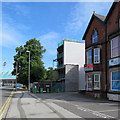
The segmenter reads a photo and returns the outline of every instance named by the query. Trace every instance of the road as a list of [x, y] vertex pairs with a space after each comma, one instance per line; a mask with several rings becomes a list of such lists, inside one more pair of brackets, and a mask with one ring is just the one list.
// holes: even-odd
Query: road
[[38, 94], [34, 95], [24, 91], [17, 91], [12, 99], [12, 102], [9, 110], [7, 114], [7, 118], [27, 118], [25, 119], [32, 118], [57, 118], [61, 119], [70, 118], [79, 118], [84, 120], [90, 118], [88, 119], [93, 118], [96, 120], [97, 118], [99, 119], [106, 118], [111, 119], [109, 118], [114, 118], [114, 119], [118, 118], [118, 111], [120, 107], [118, 103], [116, 102], [101, 100], [96, 100], [83, 95], [76, 92], [56, 93], [48, 93]]
[[[5, 104], [8, 98], [13, 90], [13, 87], [7, 86], [4, 86], [0, 87], [0, 116], [3, 112], [5, 107]], [[4, 106], [4, 107], [3, 108], [3, 106]]]
[[9, 86], [4, 86], [0, 87], [0, 103], [2, 103], [0, 107], [0, 109], [2, 105], [3, 107], [3, 105], [7, 99], [10, 95], [13, 90], [13, 87]]

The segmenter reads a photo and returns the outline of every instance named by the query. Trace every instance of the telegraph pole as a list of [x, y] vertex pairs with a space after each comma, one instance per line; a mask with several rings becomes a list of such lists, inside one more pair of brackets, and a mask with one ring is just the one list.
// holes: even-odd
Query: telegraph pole
[[30, 91], [30, 51], [25, 51], [29, 53], [29, 63], [28, 76], [28, 91]]

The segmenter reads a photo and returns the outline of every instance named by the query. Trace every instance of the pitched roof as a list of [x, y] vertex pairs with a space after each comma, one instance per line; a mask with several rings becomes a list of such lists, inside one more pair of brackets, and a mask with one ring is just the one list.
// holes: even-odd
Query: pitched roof
[[0, 71], [0, 79], [16, 79], [16, 76], [12, 75], [12, 72], [11, 74], [12, 71]]
[[[105, 22], [106, 24], [108, 20], [115, 7], [118, 2], [113, 2], [113, 3], [109, 11], [105, 20]], [[119, 0], [118, 1], [120, 2]]]
[[100, 20], [104, 22], [104, 21], [106, 17], [107, 16], [103, 16], [95, 13], [93, 14], [100, 19]]
[[92, 22], [94, 18], [98, 20], [99, 21], [104, 24], [104, 23], [106, 16], [103, 16], [98, 14], [97, 15], [94, 11], [93, 14], [88, 25], [86, 30], [83, 36], [82, 40], [85, 40], [86, 35], [89, 29]]

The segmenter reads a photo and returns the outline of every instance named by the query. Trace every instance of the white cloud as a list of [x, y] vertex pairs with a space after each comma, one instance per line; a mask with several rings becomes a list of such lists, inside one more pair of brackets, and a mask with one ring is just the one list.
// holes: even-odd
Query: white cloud
[[23, 3], [16, 4], [12, 3], [12, 4], [8, 2], [2, 5], [3, 11], [5, 7], [6, 8], [10, 11], [13, 11], [14, 13], [15, 14], [24, 16], [29, 17], [29, 13], [30, 13], [28, 9], [29, 8], [24, 5], [21, 4]]
[[18, 15], [22, 15], [22, 16], [26, 17], [29, 13], [25, 6], [20, 4], [21, 5], [17, 5], [13, 3], [14, 4], [6, 3], [4, 5], [3, 3], [2, 9], [3, 7], [2, 16], [2, 30], [0, 35], [0, 39], [3, 41], [0, 43], [0, 46], [3, 46], [9, 48], [16, 47], [22, 45], [22, 44], [26, 37], [23, 33], [22, 35], [22, 32], [30, 29], [31, 28], [21, 23], [19, 23], [11, 16], [5, 11], [7, 8], [7, 11], [12, 11]]
[[17, 47], [17, 46], [22, 44], [21, 40], [23, 39], [23, 35], [13, 27], [10, 25], [6, 23], [4, 23], [2, 27], [3, 29], [2, 30], [2, 34], [0, 34], [0, 39], [2, 39], [2, 44], [0, 44], [0, 46], [3, 46], [8, 48], [13, 47]]
[[76, 35], [81, 33], [82, 31], [84, 34], [84, 30], [85, 30], [90, 19], [93, 12], [94, 11], [96, 11], [97, 14], [106, 15], [108, 11], [111, 6], [111, 3], [99, 2], [101, 3], [93, 2], [86, 3], [84, 2], [85, 3], [79, 2], [81, 3], [77, 3], [73, 9], [68, 19], [69, 19], [67, 24], [65, 28], [66, 33], [69, 35], [69, 34]]
[[58, 41], [62, 40], [60, 38], [60, 34], [55, 32], [50, 32], [48, 33], [47, 33], [38, 37], [38, 39], [39, 39], [41, 43], [47, 51], [45, 52], [50, 55], [55, 56], [57, 52], [57, 47]]

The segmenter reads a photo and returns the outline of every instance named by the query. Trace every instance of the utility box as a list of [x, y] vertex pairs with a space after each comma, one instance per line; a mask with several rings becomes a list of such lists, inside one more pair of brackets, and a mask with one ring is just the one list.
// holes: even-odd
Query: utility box
[[38, 88], [38, 82], [33, 82], [32, 87], [32, 92], [35, 93], [36, 92], [37, 94]]

